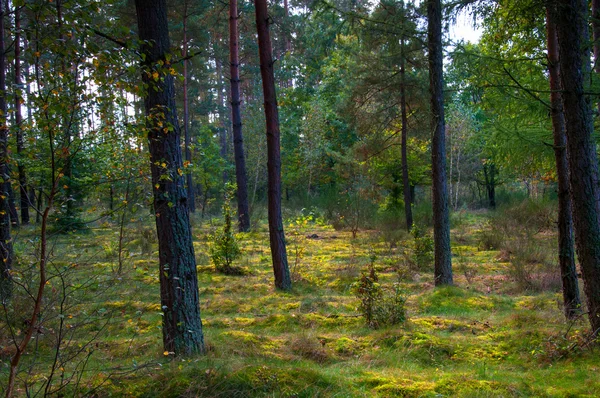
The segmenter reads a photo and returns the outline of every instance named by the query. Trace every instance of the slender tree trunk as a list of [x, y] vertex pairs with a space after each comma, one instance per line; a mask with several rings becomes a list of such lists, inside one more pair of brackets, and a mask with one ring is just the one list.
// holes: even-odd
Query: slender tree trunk
[[593, 122], [590, 104], [584, 93], [585, 62], [589, 57], [589, 53], [586, 49], [587, 41], [587, 2], [583, 0], [560, 0], [552, 10], [556, 23], [559, 45], [559, 57], [560, 75], [567, 144], [567, 152], [569, 167], [569, 177], [577, 255], [581, 268], [588, 308], [588, 314], [593, 333], [596, 334], [600, 328], [600, 218], [598, 176], [598, 161], [596, 151], [596, 144], [593, 138]]
[[179, 124], [177, 119], [173, 77], [169, 72], [170, 65], [167, 56], [170, 46], [168, 27], [166, 0], [135, 0], [139, 37], [142, 42], [143, 66], [142, 76], [144, 83], [148, 85], [145, 101], [146, 124], [148, 129], [152, 183], [154, 194], [154, 208], [159, 246], [159, 267], [161, 298], [161, 306], [163, 314], [163, 342], [165, 351], [179, 355], [205, 352], [199, 307], [198, 286], [195, 258], [189, 216], [187, 192], [182, 167], [182, 159]]
[[444, 83], [443, 79], [442, 46], [442, 12], [440, 0], [428, 0], [427, 10], [428, 18], [428, 35], [429, 69], [432, 124], [432, 192], [434, 227], [434, 280], [436, 286], [453, 285], [450, 239], [450, 230], [446, 173], [445, 166], [446, 160], [445, 137], [444, 103], [443, 90]]
[[220, 155], [223, 160], [225, 166], [222, 174], [223, 184], [227, 184], [229, 180], [227, 169], [227, 155], [228, 151], [227, 142], [227, 130], [225, 121], [224, 108], [223, 83], [221, 78], [222, 74], [222, 62], [217, 54], [218, 38], [214, 45], [215, 55], [215, 64], [217, 79], [216, 78], [217, 90], [217, 95], [219, 122]]
[[239, 40], [238, 27], [238, 17], [237, 0], [230, 0], [229, 32], [230, 44], [230, 71], [232, 120], [234, 149], [236, 173], [238, 216], [238, 226], [240, 232], [247, 232], [250, 228], [250, 224], [247, 185], [247, 176], [243, 143], [242, 124], [240, 104], [239, 50], [238, 41]]
[[270, 243], [276, 287], [283, 290], [291, 290], [291, 281], [287, 259], [286, 246], [281, 211], [281, 168], [280, 145], [280, 134], [273, 65], [272, 49], [268, 25], [267, 0], [256, 0], [255, 4], [261, 74], [263, 86], [264, 104], [266, 121], [267, 145], [268, 191], [268, 214]]
[[554, 147], [558, 184], [558, 255], [561, 274], [564, 308], [566, 319], [572, 319], [581, 313], [581, 302], [579, 292], [577, 272], [575, 264], [573, 233], [573, 223], [571, 209], [571, 202], [569, 194], [568, 166], [565, 131], [565, 123], [560, 94], [558, 44], [555, 25], [550, 12], [547, 9], [546, 18], [549, 80], [551, 92], [552, 119]]
[[8, 189], [10, 185], [8, 167], [8, 128], [6, 122], [7, 109], [6, 98], [6, 62], [4, 36], [4, 23], [5, 11], [2, 2], [0, 2], [0, 179], [1, 177], [0, 186], [0, 300], [3, 302], [12, 296], [12, 278], [10, 273], [12, 268], [12, 256], [13, 252], [11, 234], [10, 228], [9, 195]]
[[[183, 93], [183, 117], [184, 137], [185, 159], [188, 164], [191, 164], [192, 160], [191, 149], [191, 140], [189, 128], [189, 109], [188, 86], [188, 60], [186, 59], [188, 51], [187, 26], [188, 12], [188, 1], [186, 0], [184, 6], [183, 29]], [[188, 192], [188, 204], [190, 212], [195, 213], [195, 193], [192, 175], [192, 172], [186, 172], [186, 185]]]
[[412, 228], [413, 222], [409, 174], [407, 152], [407, 136], [408, 132], [407, 125], [407, 113], [405, 79], [404, 39], [402, 39], [400, 45], [401, 45], [400, 74], [400, 91], [401, 121], [401, 162], [402, 168], [403, 190], [405, 214], [406, 225], [408, 232]]
[[17, 88], [15, 91], [15, 118], [16, 132], [17, 154], [19, 155], [18, 172], [20, 192], [21, 221], [24, 226], [30, 223], [29, 206], [30, 201], [28, 196], [26, 172], [23, 160], [24, 142], [22, 126], [23, 121], [21, 107], [23, 100], [20, 94], [22, 88], [21, 73], [21, 27], [20, 10], [17, 6], [15, 10], [15, 19], [14, 70], [15, 84]]

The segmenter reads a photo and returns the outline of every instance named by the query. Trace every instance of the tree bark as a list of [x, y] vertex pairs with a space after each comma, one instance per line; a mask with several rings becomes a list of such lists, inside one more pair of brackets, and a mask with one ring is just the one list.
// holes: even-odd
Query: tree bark
[[[188, 86], [188, 60], [186, 59], [188, 51], [187, 26], [188, 12], [188, 1], [186, 0], [184, 6], [183, 29], [183, 48], [182, 53], [183, 59], [183, 115], [184, 137], [185, 160], [190, 165], [192, 161], [191, 148], [191, 140], [189, 128], [189, 109]], [[195, 213], [195, 192], [193, 183], [192, 172], [186, 172], [186, 186], [188, 193], [188, 206], [191, 213]]]
[[560, 88], [558, 43], [556, 33], [556, 26], [548, 9], [546, 17], [549, 80], [551, 93], [550, 95], [552, 108], [551, 112], [552, 118], [554, 152], [556, 164], [558, 187], [558, 254], [562, 283], [564, 309], [567, 319], [573, 319], [581, 313], [581, 301], [579, 291], [577, 273], [574, 256], [573, 223], [569, 193], [568, 164], [565, 131], [565, 121], [561, 101]]
[[[593, 43], [594, 65], [594, 72], [600, 75], [600, 0], [592, 0], [592, 21]], [[600, 114], [600, 100], [597, 104], [597, 110], [599, 116]]]
[[17, 6], [15, 10], [15, 18], [14, 71], [15, 84], [17, 88], [14, 95], [15, 105], [15, 120], [16, 134], [17, 154], [19, 155], [18, 170], [18, 175], [20, 191], [21, 223], [26, 226], [30, 222], [29, 207], [30, 200], [28, 196], [27, 181], [26, 173], [24, 163], [22, 158], [24, 149], [24, 140], [22, 126], [23, 119], [22, 114], [21, 105], [23, 101], [19, 91], [22, 89], [21, 72], [21, 25], [20, 10]]
[[250, 230], [250, 224], [247, 185], [247, 176], [243, 143], [242, 125], [240, 103], [239, 51], [238, 15], [237, 0], [230, 0], [229, 32], [230, 40], [230, 70], [232, 123], [234, 150], [236, 173], [238, 216], [238, 227], [240, 232], [246, 232]]
[[404, 40], [402, 37], [400, 45], [401, 46], [400, 51], [401, 52], [400, 59], [400, 95], [401, 117], [401, 162], [402, 168], [403, 190], [406, 227], [409, 232], [413, 225], [410, 185], [407, 154], [407, 136], [408, 132], [407, 127], [407, 116], [405, 70], [404, 47]]
[[274, 75], [274, 62], [272, 56], [272, 48], [268, 25], [269, 20], [266, 0], [256, 0], [255, 3], [260, 65], [263, 89], [266, 124], [267, 146], [268, 190], [268, 215], [270, 243], [276, 287], [283, 290], [291, 290], [291, 281], [287, 259], [286, 246], [281, 211], [281, 169], [280, 146], [280, 134]]
[[142, 41], [143, 66], [142, 77], [148, 88], [145, 99], [146, 126], [148, 133], [154, 201], [154, 208], [159, 246], [159, 267], [161, 298], [161, 305], [163, 313], [163, 342], [165, 351], [178, 355], [204, 352], [203, 334], [199, 308], [198, 287], [195, 258], [188, 209], [188, 200], [182, 168], [182, 156], [180, 142], [180, 131], [177, 119], [173, 77], [169, 70], [170, 66], [167, 55], [170, 47], [168, 28], [166, 0], [135, 0], [140, 41]]
[[443, 86], [442, 21], [442, 12], [440, 0], [428, 0], [427, 10], [428, 16], [428, 39], [430, 92], [432, 121], [432, 189], [434, 227], [434, 281], [436, 286], [449, 285], [453, 284], [451, 257], [449, 212], [448, 207], [447, 180], [445, 166], [446, 160]]
[[0, 300], [3, 302], [12, 296], [12, 279], [11, 275], [12, 263], [12, 252], [13, 254], [10, 226], [9, 195], [8, 189], [10, 184], [8, 168], [8, 128], [6, 122], [7, 109], [6, 98], [6, 61], [4, 35], [4, 21], [5, 11], [2, 2], [0, 2], [0, 177], [2, 180], [0, 183]]
[[580, 264], [588, 308], [589, 319], [594, 335], [600, 328], [600, 217], [598, 175], [596, 144], [593, 138], [593, 122], [590, 103], [584, 93], [585, 62], [589, 59], [589, 53], [586, 49], [588, 39], [587, 30], [587, 3], [583, 0], [558, 0], [552, 10], [556, 23], [559, 45], [559, 57], [560, 75], [567, 144], [567, 153], [577, 256]]
[[229, 182], [227, 158], [228, 151], [227, 138], [227, 129], [225, 120], [224, 109], [223, 83], [221, 78], [222, 74], [222, 64], [221, 60], [217, 54], [217, 48], [220, 40], [220, 36], [218, 36], [214, 45], [215, 59], [215, 66], [217, 81], [216, 79], [217, 89], [217, 107], [219, 118], [219, 126], [220, 153], [224, 166], [222, 176], [224, 185]]

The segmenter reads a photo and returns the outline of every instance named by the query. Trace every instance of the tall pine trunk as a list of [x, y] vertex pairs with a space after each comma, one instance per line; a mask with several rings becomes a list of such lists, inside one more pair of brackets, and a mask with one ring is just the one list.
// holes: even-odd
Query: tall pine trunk
[[450, 230], [447, 185], [447, 180], [445, 167], [446, 163], [445, 136], [444, 104], [443, 89], [444, 83], [443, 79], [442, 12], [440, 0], [428, 0], [427, 8], [428, 20], [428, 46], [430, 93], [432, 121], [432, 190], [434, 233], [434, 281], [436, 286], [453, 285], [450, 239]]
[[401, 162], [402, 170], [403, 190], [405, 217], [407, 230], [410, 231], [413, 225], [412, 206], [410, 187], [407, 152], [407, 138], [408, 134], [407, 117], [406, 90], [405, 64], [404, 53], [404, 38], [402, 38], [400, 45], [400, 95], [401, 117]]
[[17, 153], [19, 155], [18, 170], [18, 175], [20, 191], [21, 223], [26, 226], [30, 222], [29, 207], [30, 200], [28, 196], [27, 181], [26, 173], [24, 163], [22, 158], [24, 149], [24, 140], [22, 126], [23, 119], [22, 114], [21, 105], [23, 101], [19, 91], [22, 89], [21, 72], [21, 27], [20, 10], [17, 6], [15, 10], [15, 27], [14, 60], [14, 72], [15, 84], [17, 88], [14, 95], [15, 105], [15, 118]]
[[558, 184], [558, 255], [561, 274], [565, 316], [570, 320], [581, 313], [581, 302], [579, 292], [577, 272], [575, 264], [573, 234], [573, 223], [569, 193], [568, 166], [565, 131], [565, 121], [563, 112], [560, 92], [558, 43], [556, 33], [556, 27], [551, 14], [547, 9], [546, 20], [548, 63], [552, 119], [554, 147]]
[[272, 49], [268, 25], [269, 19], [266, 0], [255, 0], [260, 66], [263, 89], [266, 124], [267, 146], [268, 190], [268, 216], [271, 251], [276, 287], [283, 290], [291, 290], [291, 280], [288, 265], [281, 210], [281, 168], [280, 145], [280, 133], [273, 64]]
[[[187, 26], [188, 14], [188, 1], [186, 0], [184, 5], [183, 28], [183, 49], [182, 53], [183, 57], [183, 115], [184, 137], [185, 160], [190, 165], [192, 161], [191, 148], [191, 140], [189, 128], [189, 109], [188, 86], [188, 60], [186, 59], [188, 51]], [[188, 193], [188, 205], [190, 212], [195, 213], [195, 191], [191, 172], [186, 172], [186, 186]]]
[[600, 326], [600, 213], [598, 178], [598, 164], [595, 141], [593, 137], [593, 122], [590, 103], [585, 96], [584, 88], [585, 64], [589, 59], [587, 27], [587, 2], [583, 0], [558, 0], [553, 10], [556, 23], [559, 45], [559, 63], [568, 157], [570, 185], [577, 256], [580, 264], [588, 308], [588, 314], [593, 333], [597, 334]]
[[3, 302], [12, 296], [12, 279], [10, 274], [12, 266], [12, 241], [11, 239], [9, 205], [8, 200], [9, 196], [8, 189], [10, 184], [8, 166], [8, 128], [6, 122], [7, 109], [6, 98], [6, 63], [4, 33], [4, 19], [5, 15], [4, 6], [0, 0], [0, 179], [1, 177], [0, 186], [0, 300]]
[[203, 334], [199, 308], [198, 287], [195, 258], [188, 209], [188, 200], [182, 168], [182, 159], [179, 124], [177, 120], [173, 77], [169, 70], [170, 66], [167, 55], [170, 48], [168, 29], [166, 0], [135, 0], [139, 37], [142, 42], [143, 65], [142, 78], [148, 88], [145, 99], [146, 126], [148, 133], [155, 213], [159, 247], [159, 268], [161, 299], [161, 306], [163, 314], [163, 342], [165, 351], [178, 355], [204, 352]]
[[240, 232], [247, 232], [250, 228], [250, 224], [247, 185], [247, 176], [243, 143], [242, 125], [240, 103], [239, 51], [238, 17], [237, 0], [230, 0], [229, 32], [230, 46], [230, 64], [231, 102], [232, 116], [233, 138], [236, 173], [238, 216], [238, 226]]

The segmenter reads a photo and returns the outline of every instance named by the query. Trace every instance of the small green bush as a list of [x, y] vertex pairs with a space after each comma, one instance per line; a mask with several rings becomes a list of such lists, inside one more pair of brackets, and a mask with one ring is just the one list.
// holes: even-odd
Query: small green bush
[[360, 299], [359, 310], [368, 326], [375, 329], [387, 325], [392, 325], [401, 323], [406, 320], [405, 309], [405, 299], [400, 289], [398, 284], [394, 284], [393, 289], [386, 289], [380, 285], [374, 266], [374, 256], [373, 256], [366, 272], [363, 272], [353, 287], [355, 292], [356, 297]]
[[242, 254], [232, 229], [232, 213], [230, 204], [230, 200], [233, 190], [229, 185], [225, 190], [225, 195], [222, 209], [224, 220], [223, 229], [211, 236], [212, 244], [210, 247], [210, 256], [217, 271], [229, 275], [241, 274], [241, 268], [233, 266], [233, 262]]

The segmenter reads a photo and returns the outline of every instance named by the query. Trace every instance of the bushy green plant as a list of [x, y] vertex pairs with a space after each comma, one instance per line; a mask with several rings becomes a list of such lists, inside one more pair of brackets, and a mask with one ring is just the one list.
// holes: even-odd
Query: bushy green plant
[[233, 266], [233, 262], [242, 254], [232, 229], [232, 215], [230, 199], [234, 190], [229, 184], [225, 190], [224, 199], [222, 207], [222, 212], [224, 219], [224, 224], [222, 229], [211, 236], [212, 244], [210, 247], [210, 256], [217, 271], [227, 274], [241, 274], [241, 268]]
[[413, 238], [414, 247], [413, 248], [413, 260], [417, 269], [426, 269], [432, 265], [434, 258], [434, 243], [432, 238], [425, 229], [421, 228], [415, 224], [410, 231]]
[[406, 318], [405, 313], [405, 299], [400, 289], [398, 284], [394, 284], [393, 289], [386, 289], [379, 284], [379, 279], [375, 270], [374, 263], [375, 258], [373, 255], [369, 264], [367, 270], [362, 272], [358, 280], [353, 286], [356, 297], [360, 299], [359, 310], [368, 326], [375, 329], [387, 325], [392, 325], [404, 322]]

